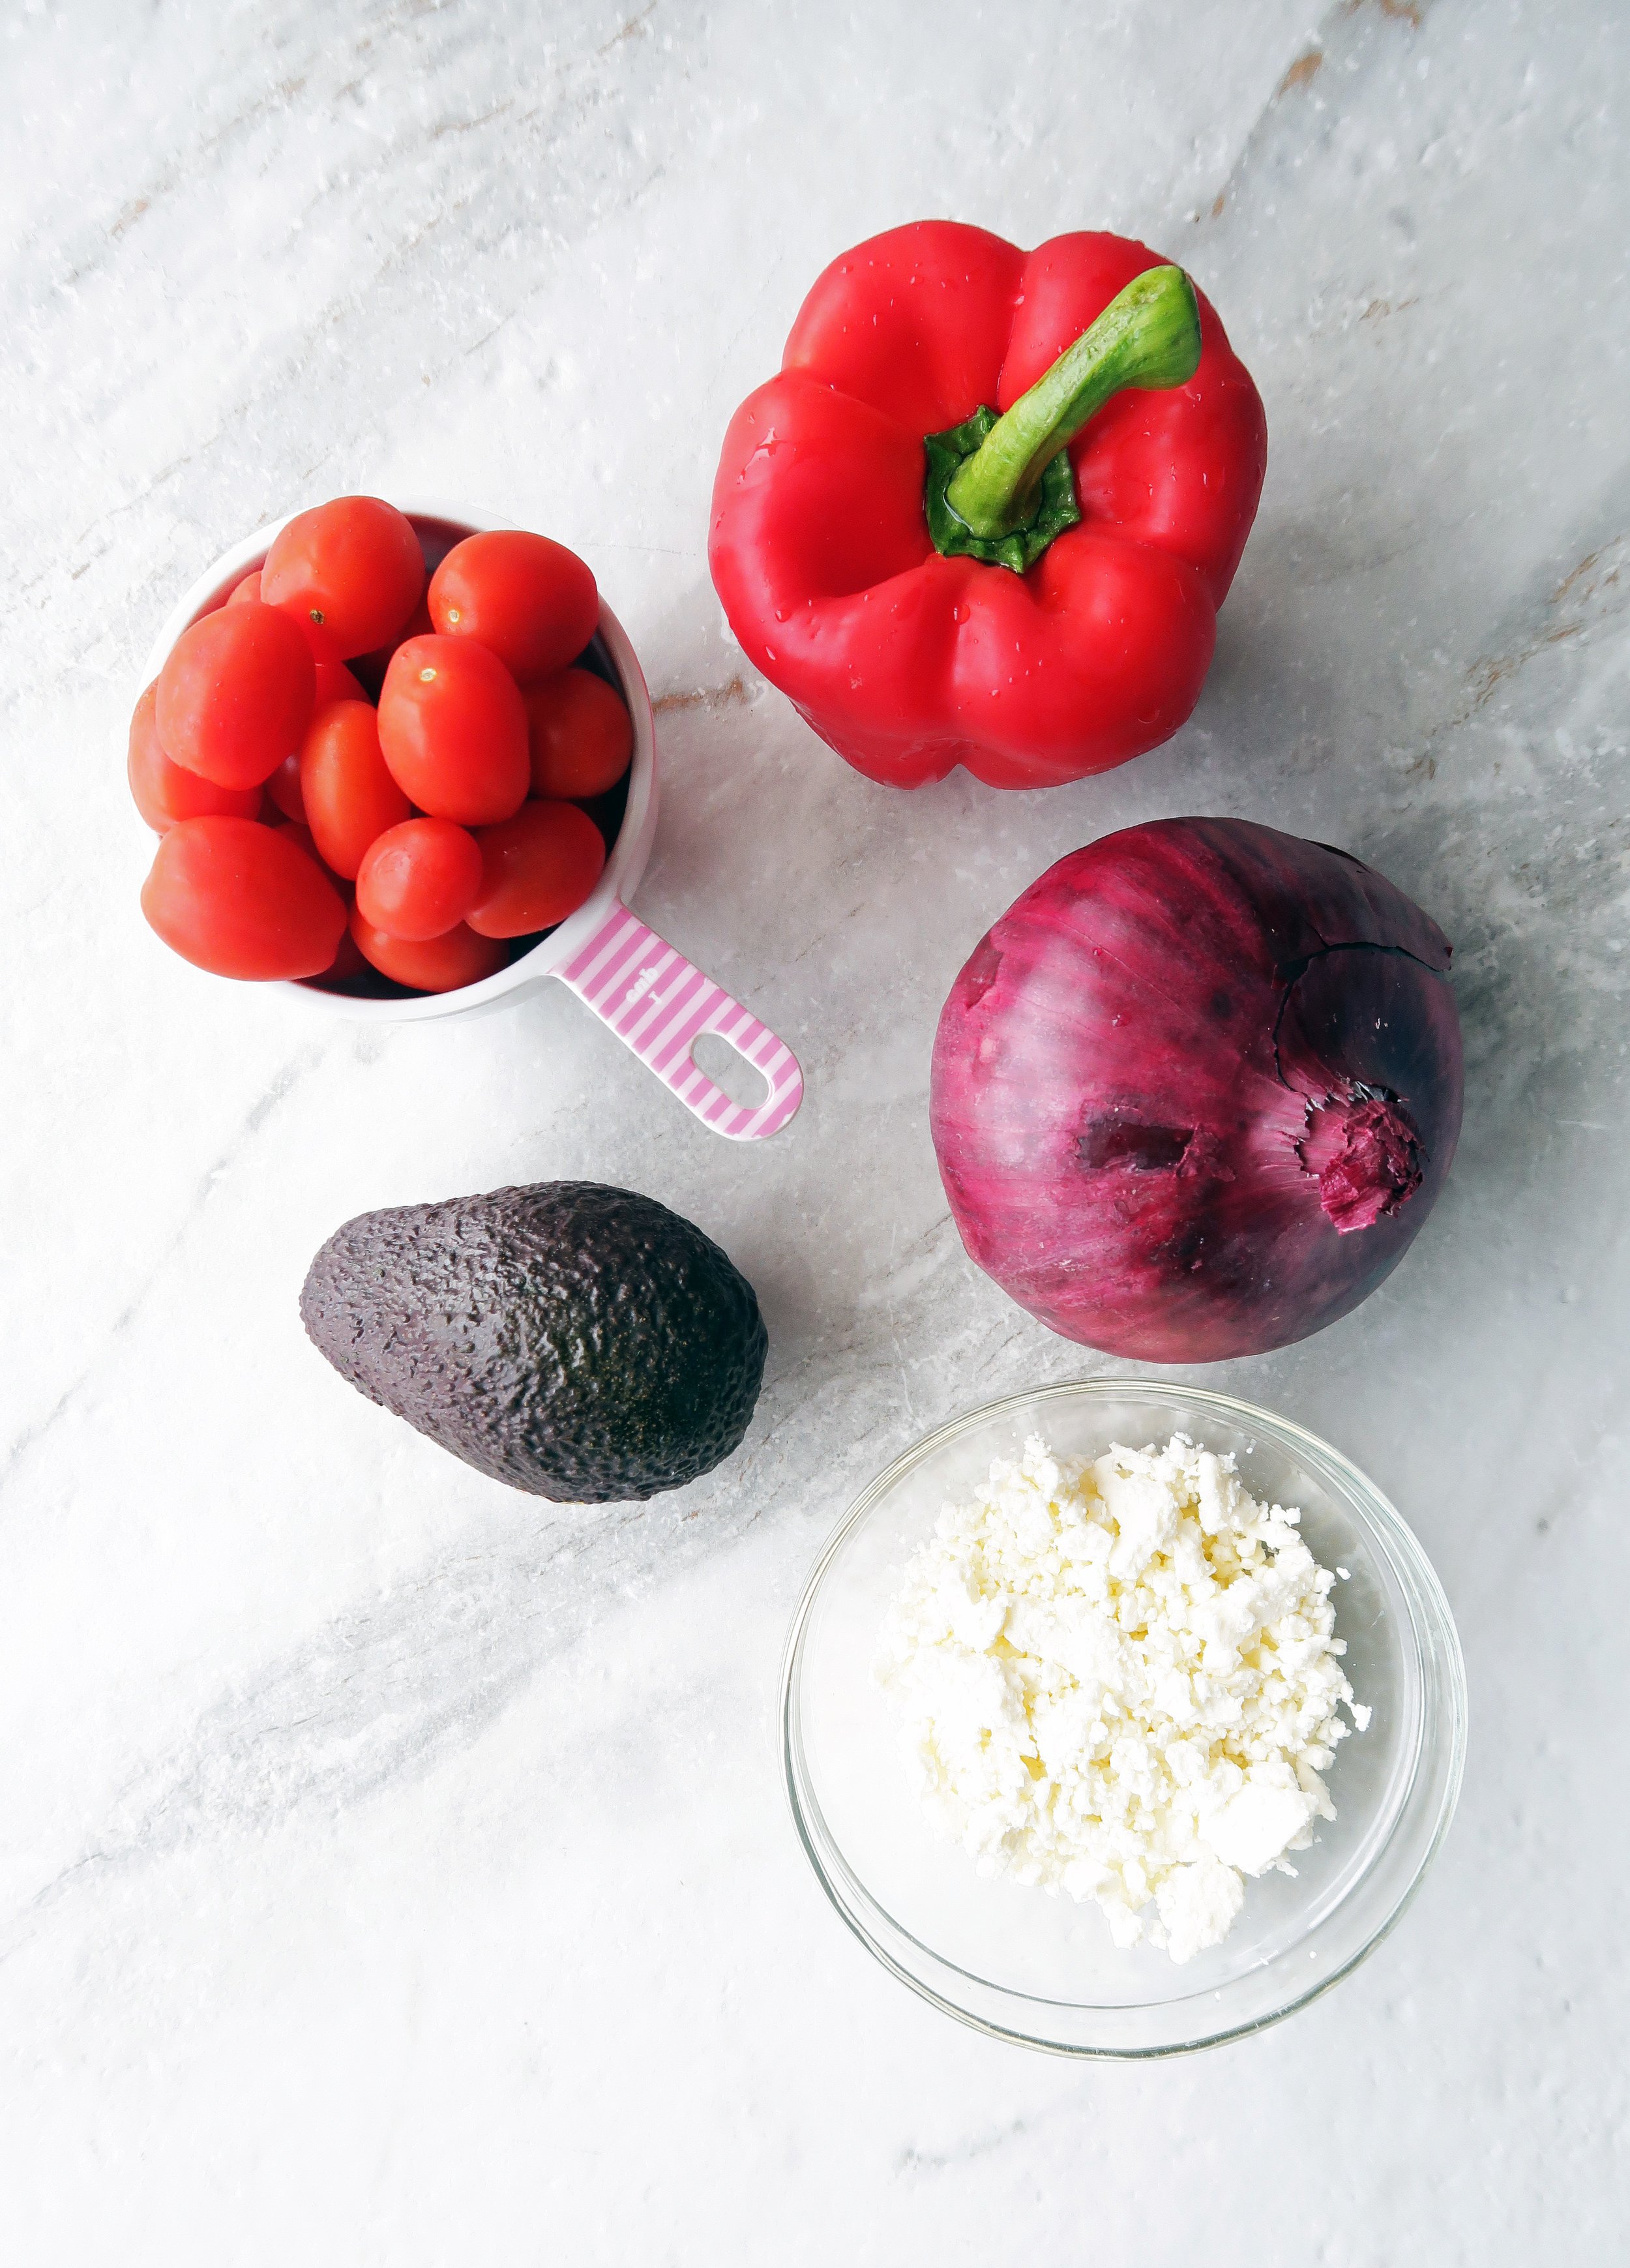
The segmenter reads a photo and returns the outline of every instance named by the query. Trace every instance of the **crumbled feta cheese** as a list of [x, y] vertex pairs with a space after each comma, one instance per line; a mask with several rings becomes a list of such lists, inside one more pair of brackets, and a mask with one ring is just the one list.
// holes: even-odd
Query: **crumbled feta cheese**
[[1150, 1940], [1182, 1962], [1226, 1936], [1244, 1904], [1244, 1877], [1290, 1867], [1286, 1853], [1309, 1847], [1314, 1821], [1336, 1815], [1320, 1775], [1349, 1728], [1335, 1712], [1345, 1703], [1361, 1731], [1370, 1719], [1341, 1672], [1328, 1595], [1333, 1580], [1300, 1538], [1298, 1510], [1258, 1504], [1237, 1478], [1233, 1463], [1177, 1434], [1160, 1450], [1113, 1448], [1097, 1459], [1058, 1457], [1033, 1437], [1017, 1464], [998, 1460], [969, 1505], [948, 1506], [911, 1562], [884, 1627], [877, 1675], [902, 1712], [902, 1741], [936, 1829], [965, 1845], [981, 1871], [1098, 1902], [1119, 1945]]

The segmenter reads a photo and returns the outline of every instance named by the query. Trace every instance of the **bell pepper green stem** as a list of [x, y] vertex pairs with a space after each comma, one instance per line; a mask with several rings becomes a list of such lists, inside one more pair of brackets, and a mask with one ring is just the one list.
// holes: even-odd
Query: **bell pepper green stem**
[[973, 535], [987, 542], [999, 541], [1024, 527], [1036, 513], [1039, 490], [1047, 468], [1091, 417], [1115, 393], [1126, 387], [1163, 388], [1183, 385], [1194, 374], [1201, 352], [1199, 311], [1193, 286], [1183, 269], [1169, 265], [1149, 269], [1128, 284], [1026, 394], [996, 421], [973, 453], [965, 459], [946, 484], [945, 499]]

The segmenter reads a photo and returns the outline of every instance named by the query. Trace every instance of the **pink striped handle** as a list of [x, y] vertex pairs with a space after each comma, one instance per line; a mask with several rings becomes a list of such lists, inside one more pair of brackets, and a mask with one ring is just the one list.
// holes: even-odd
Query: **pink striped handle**
[[[773, 1135], [792, 1118], [803, 1098], [801, 1067], [783, 1042], [619, 902], [606, 921], [571, 960], [554, 972], [701, 1121], [731, 1139], [751, 1140]], [[693, 1061], [693, 1043], [705, 1033], [716, 1033], [731, 1043], [767, 1080], [769, 1094], [757, 1107], [737, 1104]]]

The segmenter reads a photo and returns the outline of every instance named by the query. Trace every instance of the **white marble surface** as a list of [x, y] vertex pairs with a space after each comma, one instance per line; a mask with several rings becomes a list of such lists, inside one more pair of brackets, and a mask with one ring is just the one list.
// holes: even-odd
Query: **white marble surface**
[[[1624, 1647], [1630, 1182], [1624, 1162], [1630, 910], [1626, 770], [1630, 19], [1614, 0], [1259, 0], [767, 7], [745, 0], [494, 4], [30, 5], [4, 20], [5, 649], [4, 1647], [0, 1653], [0, 2220], [18, 2263], [847, 2262], [1606, 2263], [1626, 2249]], [[783, 1627], [817, 1544], [858, 1483], [927, 1423], [993, 1390], [1111, 1367], [1032, 1325], [963, 1259], [925, 1131], [927, 1046], [948, 979], [987, 923], [1054, 856], [1116, 823], [1185, 809], [1267, 817], [1371, 857], [1452, 935], [1471, 1058], [1465, 1138], [1447, 1197], [1397, 1276], [1359, 1314], [1296, 1350], [1211, 1375], [1328, 1433], [1396, 1495], [1436, 1558], [1466, 1642], [1474, 1730], [1461, 1816], [1416, 1909], [1369, 1965], [1311, 2011], [1254, 2042], [1157, 2069], [1069, 2067], [982, 2041], [908, 1997], [841, 1929], [796, 1849], [777, 1780], [773, 1704]], [[148, 841], [124, 799], [121, 732], [152, 630], [201, 563], [265, 516], [352, 487], [484, 500], [580, 547], [638, 643], [657, 694], [667, 801], [640, 909], [793, 1039], [811, 1094], [786, 1136], [734, 1149], [694, 1125], [563, 991], [508, 1017], [377, 1035], [195, 976], [147, 936], [135, 903]], [[1189, 264], [1218, 304], [1268, 403], [1269, 482], [1198, 716], [1170, 747], [1099, 782], [1005, 799], [959, 779], [907, 799], [849, 775], [731, 649], [705, 572], [706, 505], [718, 438], [826, 259], [874, 229], [943, 211], [1032, 240], [1073, 225], [1121, 226]], [[315, 1245], [355, 1210], [565, 1174], [645, 1189], [716, 1233], [760, 1286], [773, 1335], [767, 1387], [745, 1449], [715, 1477], [642, 1510], [558, 1511], [485, 1483], [344, 1388], [303, 1341], [294, 1299]]]

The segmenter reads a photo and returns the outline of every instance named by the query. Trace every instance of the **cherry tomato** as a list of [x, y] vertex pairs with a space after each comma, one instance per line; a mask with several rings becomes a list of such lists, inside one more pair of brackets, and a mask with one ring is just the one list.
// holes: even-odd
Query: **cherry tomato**
[[509, 821], [481, 829], [477, 836], [483, 867], [480, 894], [466, 915], [471, 927], [485, 936], [510, 938], [548, 928], [564, 920], [589, 897], [605, 865], [605, 843], [592, 821], [573, 803], [530, 800]]
[[382, 499], [347, 496], [297, 515], [275, 538], [261, 575], [263, 601], [301, 619], [319, 634], [326, 651], [338, 659], [361, 654], [385, 642], [405, 623], [424, 588], [425, 570], [418, 536], [406, 516]]
[[310, 828], [302, 822], [284, 818], [275, 813], [265, 822], [296, 844], [317, 865], [326, 872], [332, 873], [326, 866]]
[[602, 680], [585, 670], [572, 667], [544, 681], [524, 695], [528, 723], [532, 797], [547, 799], [589, 799], [604, 792], [620, 779], [630, 762], [633, 746], [633, 722], [620, 697]]
[[342, 934], [334, 960], [327, 969], [321, 972], [318, 983], [333, 983], [361, 976], [370, 966], [351, 934], [348, 920], [347, 929]]
[[339, 889], [300, 845], [291, 828], [275, 828], [237, 817], [203, 816], [177, 822], [162, 838], [141, 895], [143, 915], [160, 938], [183, 958], [216, 974], [243, 979], [292, 979], [319, 975], [332, 964], [348, 916]]
[[408, 940], [393, 938], [371, 924], [356, 905], [350, 914], [350, 934], [364, 956], [378, 971], [397, 982], [424, 991], [443, 992], [478, 982], [504, 966], [508, 954], [502, 942], [480, 937], [462, 924], [430, 940]]
[[362, 684], [344, 663], [319, 658], [316, 664], [316, 682], [314, 711], [338, 701], [366, 701], [368, 696]]
[[482, 888], [483, 858], [474, 837], [463, 828], [444, 819], [422, 816], [393, 826], [368, 844], [356, 873], [356, 900], [368, 923], [396, 939], [419, 943], [441, 935], [462, 921]]
[[545, 537], [515, 529], [475, 533], [455, 546], [435, 570], [427, 595], [434, 628], [444, 635], [473, 638], [494, 652], [520, 683], [559, 671], [579, 655], [593, 636], [599, 615], [598, 592], [592, 572], [575, 553]]
[[[319, 708], [330, 700], [368, 698], [367, 694], [344, 662], [334, 658], [321, 632], [298, 616], [317, 666], [315, 705]], [[229, 607], [261, 600], [261, 577], [259, 570], [244, 577], [234, 587], [224, 603]], [[421, 600], [419, 612], [424, 612], [425, 627], [429, 628], [429, 617]]]
[[[315, 705], [319, 708], [331, 700], [368, 698], [364, 689], [343, 661], [334, 659], [321, 633], [299, 618], [315, 661], [317, 671]], [[261, 600], [261, 576], [258, 570], [241, 578], [224, 602], [229, 607]], [[429, 617], [421, 599], [419, 612], [423, 612], [425, 625], [429, 629]]]
[[172, 760], [222, 786], [243, 789], [263, 783], [299, 743], [314, 703], [315, 666], [308, 646], [294, 621], [271, 607], [253, 600], [221, 608], [193, 623], [177, 640], [158, 679], [156, 714], [160, 740]]
[[493, 653], [472, 639], [432, 636], [408, 640], [397, 649], [389, 665], [379, 699], [378, 725], [384, 759], [400, 789], [420, 810], [469, 826], [493, 822], [511, 816], [525, 797], [530, 774], [525, 710], [513, 678]]
[[[319, 711], [307, 730], [298, 762], [305, 818], [325, 864], [334, 873], [354, 880], [368, 848], [377, 836], [410, 819], [413, 806], [390, 775], [380, 752], [377, 713], [364, 700], [337, 702]], [[462, 917], [459, 908], [442, 927]]]
[[390, 661], [399, 645], [412, 637], [432, 635], [434, 630], [423, 595], [407, 622], [391, 640], [366, 654], [352, 658], [355, 674], [366, 689], [368, 697], [377, 700]]
[[306, 817], [303, 798], [300, 769], [300, 755], [297, 750], [281, 764], [266, 783], [265, 792], [277, 811], [290, 821], [305, 825]]
[[160, 835], [182, 820], [211, 814], [255, 819], [261, 806], [261, 790], [222, 788], [169, 760], [159, 740], [156, 721], [157, 682], [144, 689], [133, 712], [128, 740], [128, 777], [132, 795], [143, 821]]

